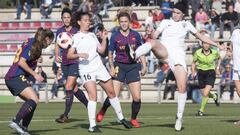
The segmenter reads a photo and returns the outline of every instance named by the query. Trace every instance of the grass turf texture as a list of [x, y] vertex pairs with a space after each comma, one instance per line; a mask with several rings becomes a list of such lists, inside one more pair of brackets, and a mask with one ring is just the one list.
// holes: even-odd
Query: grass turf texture
[[[138, 117], [141, 124], [142, 128], [129, 130], [124, 128], [123, 126], [116, 123], [116, 116], [114, 113], [112, 108], [109, 108], [103, 122], [99, 123], [98, 124], [104, 135], [164, 135], [224, 135], [235, 135], [239, 134], [240, 130], [240, 126], [235, 125], [232, 123], [240, 118], [240, 109], [239, 104], [223, 104], [219, 107], [217, 107], [213, 104], [208, 104], [206, 110], [206, 116], [200, 117], [194, 116], [199, 108], [199, 105], [195, 104], [187, 104], [185, 109], [183, 130], [180, 132], [176, 132], [174, 129], [176, 109], [176, 104], [142, 104], [141, 110]], [[30, 126], [30, 133], [33, 135], [82, 135], [94, 134], [88, 132], [88, 123], [87, 110], [82, 104], [78, 103], [74, 103], [71, 110], [70, 115], [70, 123], [59, 124], [54, 121], [63, 111], [64, 103], [52, 103], [46, 104], [42, 103], [38, 105], [38, 106]], [[15, 104], [0, 104], [0, 135], [6, 135], [17, 134], [11, 130], [8, 126], [8, 121], [12, 119], [15, 115], [22, 103]], [[129, 120], [131, 115], [131, 104], [122, 104], [123, 111], [126, 118]], [[101, 105], [99, 103], [97, 111]]]

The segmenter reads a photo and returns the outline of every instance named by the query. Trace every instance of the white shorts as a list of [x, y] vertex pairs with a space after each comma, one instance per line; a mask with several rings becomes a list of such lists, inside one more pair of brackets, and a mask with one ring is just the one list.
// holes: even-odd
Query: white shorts
[[96, 81], [94, 82], [101, 81], [106, 81], [110, 79], [111, 79], [111, 77], [107, 70], [106, 69], [102, 64], [98, 69], [98, 70], [91, 72], [83, 72], [79, 70], [80, 77], [82, 81], [83, 86], [86, 82], [91, 81]]
[[234, 70], [233, 73], [232, 80], [240, 80], [240, 71], [236, 70]]
[[183, 66], [184, 69], [187, 73], [187, 68], [186, 64], [185, 55], [186, 55], [184, 50], [181, 48], [174, 48], [166, 47], [168, 51], [168, 59], [167, 59], [169, 66], [171, 69], [172, 70], [174, 69], [175, 65], [179, 65]]

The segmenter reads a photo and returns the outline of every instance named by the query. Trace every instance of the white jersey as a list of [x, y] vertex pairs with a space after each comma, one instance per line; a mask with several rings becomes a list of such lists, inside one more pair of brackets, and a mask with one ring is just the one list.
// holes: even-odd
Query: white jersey
[[182, 65], [186, 72], [187, 70], [187, 69], [185, 57], [185, 49], [186, 47], [184, 43], [185, 39], [186, 36], [188, 32], [191, 32], [196, 35], [197, 31], [193, 25], [188, 21], [183, 20], [178, 22], [173, 21], [175, 20], [170, 19], [166, 19], [162, 21], [157, 29], [162, 34], [160, 38], [160, 42], [165, 46], [168, 52], [168, 63], [171, 69], [174, 70], [175, 65]]
[[178, 22], [173, 21], [175, 20], [169, 19], [164, 19], [160, 24], [157, 29], [162, 35], [160, 39], [164, 46], [172, 46], [172, 45], [176, 47], [183, 47], [184, 45], [185, 38], [188, 32], [193, 32], [191, 33], [196, 34], [197, 32], [196, 28], [188, 21], [183, 20]]
[[232, 43], [233, 49], [233, 69], [236, 70], [240, 71], [240, 29], [235, 29], [232, 34], [231, 38], [230, 39]]
[[101, 45], [98, 40], [94, 33], [89, 32], [87, 33], [77, 32], [73, 37], [74, 42], [72, 47], [76, 49], [77, 53], [88, 53], [89, 56], [87, 60], [80, 61], [79, 64], [79, 68], [80, 72], [90, 72], [98, 70], [98, 69], [102, 64], [101, 58], [100, 57], [97, 51], [98, 46]]

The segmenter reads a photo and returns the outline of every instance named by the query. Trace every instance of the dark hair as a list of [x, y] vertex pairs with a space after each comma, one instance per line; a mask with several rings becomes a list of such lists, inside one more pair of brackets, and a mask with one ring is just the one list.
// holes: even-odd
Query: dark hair
[[76, 21], [78, 21], [82, 19], [82, 17], [86, 15], [90, 17], [91, 19], [91, 15], [87, 12], [77, 12], [76, 15]]
[[33, 61], [37, 60], [41, 55], [42, 51], [42, 49], [47, 47], [48, 45], [44, 42], [46, 42], [45, 39], [47, 37], [51, 38], [49, 39], [54, 39], [54, 35], [52, 31], [51, 30], [47, 28], [48, 29], [45, 29], [41, 27], [39, 28], [38, 28], [35, 34], [34, 40], [30, 53], [30, 60]]
[[175, 8], [179, 10], [184, 14], [185, 14], [186, 6], [183, 4], [185, 3], [179, 2], [175, 4], [174, 7]]
[[131, 17], [130, 17], [129, 13], [125, 12], [120, 12], [119, 16], [118, 14], [118, 19], [119, 21], [121, 17], [126, 17], [130, 20], [128, 21], [131, 21]]
[[70, 9], [68, 8], [63, 8], [62, 13], [61, 11], [61, 16], [62, 18], [64, 13], [69, 13], [71, 17], [72, 15], [72, 13]]

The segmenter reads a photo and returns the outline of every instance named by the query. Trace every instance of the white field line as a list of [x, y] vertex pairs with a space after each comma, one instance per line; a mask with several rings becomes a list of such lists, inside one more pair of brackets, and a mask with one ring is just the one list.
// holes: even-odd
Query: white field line
[[[196, 116], [185, 116], [184, 119], [234, 119], [232, 118], [236, 119], [240, 119], [240, 116], [206, 116], [202, 117]], [[140, 117], [137, 119], [145, 120], [143, 119], [154, 120], [162, 120], [160, 119], [164, 120], [169, 119], [169, 120], [174, 119], [176, 118], [173, 116], [161, 116], [163, 117], [155, 116], [148, 116], [146, 117]], [[42, 117], [44, 119], [41, 119], [41, 117], [37, 117], [31, 121], [34, 122], [51, 122], [55, 121], [55, 118], [51, 117], [52, 118], [45, 119], [48, 117]], [[104, 119], [104, 120], [109, 121], [115, 120], [117, 118], [115, 117], [107, 117], [105, 118]], [[9, 121], [3, 121], [5, 120], [1, 121], [0, 122], [1, 123], [9, 123]], [[87, 116], [86, 119], [87, 121]], [[73, 116], [72, 118], [74, 118]]]

